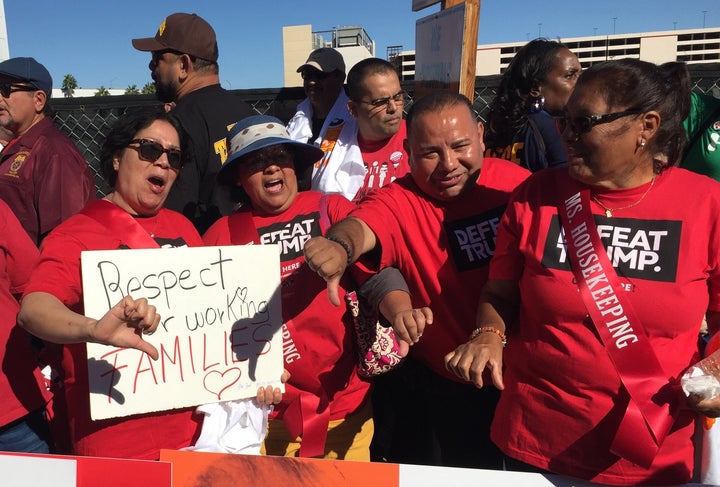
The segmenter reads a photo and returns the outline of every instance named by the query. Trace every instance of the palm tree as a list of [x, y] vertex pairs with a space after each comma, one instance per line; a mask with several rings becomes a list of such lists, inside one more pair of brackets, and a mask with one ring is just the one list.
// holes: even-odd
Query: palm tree
[[94, 96], [109, 96], [110, 94], [109, 90], [103, 86], [101, 85], [95, 93]]
[[74, 76], [70, 74], [66, 74], [63, 80], [61, 89], [63, 93], [66, 98], [72, 98], [75, 90], [78, 86], [77, 80]]
[[140, 90], [136, 87], [138, 86], [134, 84], [127, 87], [124, 93], [126, 95], [133, 95], [140, 94]]
[[145, 84], [141, 90], [142, 95], [143, 94], [155, 94], [156, 90], [155, 89], [155, 85], [153, 82], [149, 82]]

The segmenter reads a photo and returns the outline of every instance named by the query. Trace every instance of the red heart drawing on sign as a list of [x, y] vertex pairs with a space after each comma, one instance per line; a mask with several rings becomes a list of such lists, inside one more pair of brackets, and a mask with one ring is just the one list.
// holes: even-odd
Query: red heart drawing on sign
[[234, 385], [240, 380], [241, 372], [239, 368], [231, 368], [224, 372], [216, 371], [211, 371], [206, 374], [203, 380], [204, 388], [209, 392], [217, 396], [217, 399], [220, 400], [223, 393]]

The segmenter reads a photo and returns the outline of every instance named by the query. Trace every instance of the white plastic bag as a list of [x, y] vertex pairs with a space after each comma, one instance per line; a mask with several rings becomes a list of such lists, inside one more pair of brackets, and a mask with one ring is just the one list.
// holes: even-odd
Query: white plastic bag
[[[704, 398], [711, 398], [720, 393], [720, 351], [720, 333], [715, 333], [706, 346], [706, 357], [686, 371], [681, 378], [681, 386], [687, 396], [691, 393], [700, 395]], [[700, 480], [701, 484], [720, 485], [720, 421], [700, 415], [699, 420], [702, 425], [701, 431], [696, 439], [696, 447], [700, 449]]]

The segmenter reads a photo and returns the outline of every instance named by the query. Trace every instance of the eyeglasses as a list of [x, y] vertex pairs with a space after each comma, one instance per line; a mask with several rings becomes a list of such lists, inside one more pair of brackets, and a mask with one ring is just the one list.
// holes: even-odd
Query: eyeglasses
[[368, 101], [363, 100], [359, 100], [360, 103], [364, 103], [370, 105], [374, 108], [384, 107], [388, 107], [392, 101], [399, 105], [404, 105], [405, 91], [400, 91], [394, 95], [387, 97], [379, 98]]
[[27, 91], [25, 92], [34, 91], [40, 91], [36, 86], [30, 85], [20, 84], [12, 82], [0, 82], [0, 95], [5, 98], [9, 98], [12, 93], [19, 91]]
[[638, 115], [644, 112], [640, 111], [623, 111], [600, 115], [592, 115], [576, 117], [571, 117], [563, 116], [555, 117], [555, 121], [557, 129], [562, 134], [569, 125], [573, 133], [578, 136], [584, 133], [590, 132], [593, 127], [597, 125], [611, 122], [620, 118], [632, 115]]
[[[163, 153], [167, 154], [167, 159], [169, 164], [172, 168], [177, 170], [181, 169], [183, 165], [182, 154], [179, 149], [167, 149], [157, 142], [145, 139], [132, 139], [128, 146], [138, 151], [141, 159], [148, 162], [155, 163], [160, 158]], [[136, 147], [131, 144], [137, 144]]]
[[334, 72], [323, 72], [319, 70], [315, 69], [305, 69], [301, 72], [301, 76], [303, 80], [319, 80], [321, 81], [326, 79], [331, 76]]

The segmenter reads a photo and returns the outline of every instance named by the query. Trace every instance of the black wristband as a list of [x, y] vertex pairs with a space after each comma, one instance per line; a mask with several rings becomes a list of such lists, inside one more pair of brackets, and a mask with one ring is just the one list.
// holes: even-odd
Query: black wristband
[[350, 247], [348, 243], [338, 237], [334, 236], [331, 235], [326, 237], [327, 239], [337, 243], [341, 245], [347, 254], [347, 263], [348, 267], [351, 264], [352, 260], [352, 252]]

